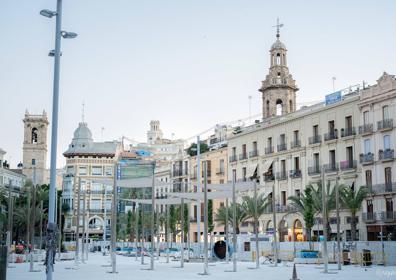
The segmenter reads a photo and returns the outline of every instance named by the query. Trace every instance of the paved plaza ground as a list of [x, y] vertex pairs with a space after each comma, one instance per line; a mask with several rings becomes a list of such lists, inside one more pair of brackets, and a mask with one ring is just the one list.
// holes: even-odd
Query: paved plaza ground
[[[238, 262], [238, 272], [224, 272], [232, 269], [232, 263], [227, 264], [218, 262], [210, 264], [209, 269], [210, 275], [206, 276], [199, 275], [203, 270], [203, 263], [185, 263], [184, 269], [180, 268], [180, 262], [176, 261], [165, 263], [165, 259], [161, 258], [155, 264], [155, 271], [147, 271], [149, 259], [146, 259], [146, 265], [142, 265], [132, 257], [117, 256], [117, 274], [109, 274], [110, 268], [102, 266], [109, 263], [109, 256], [103, 256], [99, 253], [93, 253], [89, 255], [89, 259], [86, 264], [80, 264], [77, 270], [71, 270], [70, 267], [74, 267], [72, 261], [57, 262], [55, 267], [54, 280], [100, 280], [115, 279], [124, 280], [137, 279], [141, 280], [148, 279], [203, 279], [230, 280], [234, 279], [243, 280], [263, 279], [270, 280], [288, 280], [292, 277], [293, 263], [281, 264], [277, 267], [270, 265], [262, 265], [258, 270], [250, 268], [254, 267], [254, 263], [248, 262]], [[341, 271], [336, 271], [336, 265], [332, 264], [329, 267], [330, 274], [324, 274], [319, 266], [315, 265], [298, 265], [297, 270], [298, 278], [301, 280], [335, 279], [362, 280], [383, 279], [385, 280], [396, 279], [396, 266], [388, 267], [376, 266], [365, 268], [358, 266], [343, 266]], [[29, 268], [29, 263], [23, 263], [21, 264], [12, 264], [12, 267], [8, 271], [7, 279], [16, 280], [26, 280], [45, 279], [44, 272], [46, 267], [35, 263], [35, 269], [40, 269], [42, 272], [28, 272]]]

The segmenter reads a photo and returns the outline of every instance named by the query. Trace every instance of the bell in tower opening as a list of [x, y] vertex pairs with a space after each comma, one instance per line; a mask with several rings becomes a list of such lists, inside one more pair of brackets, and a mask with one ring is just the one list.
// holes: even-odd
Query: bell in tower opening
[[277, 28], [276, 40], [270, 50], [270, 64], [269, 73], [263, 82], [262, 80], [262, 86], [259, 90], [262, 94], [262, 103], [263, 119], [286, 114], [296, 111], [296, 93], [298, 90], [295, 81], [292, 77], [287, 66], [287, 50], [284, 44], [280, 40], [280, 29], [284, 25], [279, 23], [279, 18], [275, 27]]

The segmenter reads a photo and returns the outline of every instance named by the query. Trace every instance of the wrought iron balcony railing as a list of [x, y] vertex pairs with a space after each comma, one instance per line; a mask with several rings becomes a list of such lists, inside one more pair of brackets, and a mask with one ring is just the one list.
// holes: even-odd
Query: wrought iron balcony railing
[[325, 141], [329, 141], [333, 140], [338, 139], [338, 132], [335, 130], [324, 134], [324, 139]]
[[341, 137], [344, 138], [342, 137], [347, 137], [356, 135], [355, 127], [346, 127], [348, 128], [341, 129]]
[[392, 149], [388, 149], [384, 150], [379, 150], [379, 160], [383, 161], [392, 160], [394, 159], [394, 150]]
[[359, 134], [363, 135], [368, 134], [374, 133], [373, 132], [373, 124], [366, 124], [359, 126]]
[[265, 154], [270, 154], [274, 153], [274, 147], [273, 146], [269, 146], [265, 148]]
[[259, 152], [256, 148], [256, 150], [253, 150], [249, 152], [249, 158], [253, 158], [259, 156]]
[[316, 135], [309, 137], [309, 143], [310, 145], [314, 144], [318, 144], [321, 143], [321, 135]]
[[290, 144], [291, 149], [298, 148], [302, 147], [301, 146], [301, 141], [297, 139], [297, 140], [292, 141]]
[[340, 169], [343, 171], [352, 169], [356, 169], [357, 165], [357, 164], [356, 160], [348, 160], [344, 161], [341, 161], [340, 164]]
[[370, 164], [374, 162], [374, 154], [372, 153], [365, 153], [367, 154], [361, 153], [360, 156], [360, 163], [365, 164]]
[[393, 127], [393, 119], [384, 119], [386, 120], [378, 121], [377, 124], [377, 129], [379, 130], [383, 130], [392, 129]]

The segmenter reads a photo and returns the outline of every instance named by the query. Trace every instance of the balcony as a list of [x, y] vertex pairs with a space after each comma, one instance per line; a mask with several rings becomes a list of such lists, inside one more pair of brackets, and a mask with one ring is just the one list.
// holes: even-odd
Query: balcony
[[365, 212], [367, 213], [362, 213], [362, 218], [365, 223], [374, 223], [376, 220], [375, 214], [372, 212]]
[[311, 137], [309, 137], [309, 144], [311, 145], [316, 144], [320, 144], [321, 142], [321, 135], [315, 135]]
[[377, 124], [377, 129], [380, 131], [388, 130], [393, 128], [393, 119], [384, 119], [386, 120], [378, 121]]
[[278, 145], [277, 146], [277, 151], [279, 152], [287, 150], [287, 144], [286, 143], [282, 143]]
[[216, 170], [216, 174], [219, 175], [224, 175], [225, 173], [224, 168], [217, 168]]
[[179, 169], [174, 169], [172, 173], [173, 175], [173, 177], [178, 177], [183, 176], [183, 171]]
[[339, 164], [335, 162], [327, 164], [324, 165], [324, 172], [327, 173], [337, 172], [339, 169]]
[[290, 144], [291, 149], [300, 148], [301, 146], [301, 141], [297, 139], [297, 140], [292, 141]]
[[376, 194], [380, 194], [387, 193], [396, 192], [396, 182], [389, 182], [381, 184], [376, 184], [371, 187], [371, 191]]
[[104, 209], [100, 209], [96, 208], [94, 209], [89, 209], [89, 212], [92, 213], [104, 213]]
[[384, 150], [379, 150], [379, 160], [384, 161], [392, 161], [394, 158], [394, 150], [392, 149], [388, 149]]
[[342, 129], [341, 130], [341, 136], [342, 138], [354, 136], [356, 135], [356, 132], [355, 127], [350, 127]]
[[347, 160], [345, 161], [341, 161], [340, 164], [340, 168], [342, 171], [346, 171], [354, 169], [356, 169], [357, 165], [357, 161], [355, 160], [350, 160], [352, 161]]
[[266, 155], [274, 153], [274, 147], [272, 146], [268, 146], [270, 147], [266, 147], [265, 150], [265, 154], [268, 154]]
[[313, 166], [309, 166], [308, 169], [308, 175], [313, 176], [322, 174], [321, 173], [321, 167], [319, 165], [315, 165]]
[[276, 179], [280, 181], [281, 180], [287, 180], [287, 175], [286, 171], [281, 171], [283, 172], [277, 172], [276, 175]]
[[338, 132], [335, 130], [324, 134], [324, 139], [325, 141], [329, 141], [338, 139]]
[[384, 217], [385, 222], [392, 222], [396, 221], [396, 211], [386, 211]]
[[249, 152], [249, 158], [259, 157], [257, 156], [259, 156], [259, 152], [256, 148], [256, 150], [253, 150]]
[[264, 176], [264, 181], [266, 182], [270, 182], [275, 180], [275, 178], [273, 174], [263, 174]]
[[364, 165], [372, 164], [374, 161], [374, 154], [372, 153], [367, 153], [365, 154], [361, 153], [360, 156], [360, 163]]
[[239, 160], [245, 160], [249, 157], [247, 157], [247, 153], [245, 152], [246, 153], [239, 154]]
[[237, 155], [232, 155], [229, 157], [229, 161], [230, 163], [238, 161], [237, 160]]
[[302, 174], [300, 169], [295, 169], [297, 170], [290, 170], [289, 173], [290, 178], [301, 178]]
[[367, 135], [373, 133], [373, 124], [365, 124], [361, 126], [359, 126], [359, 134], [362, 135]]

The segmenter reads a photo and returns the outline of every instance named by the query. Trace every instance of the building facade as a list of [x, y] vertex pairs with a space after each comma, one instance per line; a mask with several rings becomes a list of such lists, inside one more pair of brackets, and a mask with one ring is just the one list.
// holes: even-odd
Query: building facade
[[[276, 42], [272, 46], [270, 52], [270, 70], [260, 90], [263, 95], [263, 120], [253, 125], [239, 129], [228, 141], [228, 181], [235, 170], [237, 180], [246, 181], [257, 168], [260, 181], [259, 191], [270, 199], [274, 198], [277, 224], [273, 226], [272, 210], [260, 218], [260, 231], [271, 233], [275, 226], [280, 241], [306, 239], [305, 224], [303, 218], [289, 203], [288, 197], [302, 194], [307, 185], [322, 181], [322, 173], [326, 183], [330, 183], [331, 189], [338, 182], [357, 189], [361, 186], [371, 184], [378, 194], [366, 201], [358, 215], [358, 235], [360, 240], [372, 239], [378, 233], [379, 225], [385, 226], [394, 236], [394, 181], [391, 169], [394, 168], [393, 140], [394, 136], [392, 118], [394, 114], [395, 90], [395, 77], [384, 74], [375, 86], [344, 91], [342, 97], [340, 91], [338, 103], [324, 102], [296, 110], [295, 105], [295, 94], [298, 89], [288, 70], [286, 63], [287, 59], [285, 45], [280, 42], [278, 33]], [[351, 233], [351, 213], [346, 209], [340, 209], [340, 223], [343, 240], [349, 240]], [[331, 228], [330, 236], [335, 237], [337, 223], [335, 212], [330, 212], [329, 217]], [[317, 236], [323, 232], [320, 215], [317, 215], [316, 222], [312, 233]], [[373, 163], [374, 148], [379, 154]], [[378, 128], [373, 132], [374, 121]], [[251, 231], [250, 227], [241, 231]]]
[[368, 240], [378, 240], [378, 238], [383, 232], [383, 239], [389, 239], [396, 240], [396, 209], [393, 207], [396, 202], [396, 184], [395, 175], [396, 165], [394, 152], [396, 135], [393, 120], [396, 115], [396, 81], [395, 76], [384, 73], [377, 82], [377, 84], [362, 91], [360, 101], [358, 105], [360, 112], [360, 120], [359, 133], [361, 136], [361, 146], [360, 163], [362, 167], [362, 179], [364, 183], [372, 192], [363, 205], [363, 222], [366, 224]]
[[[83, 224], [84, 219], [89, 236], [95, 238], [102, 238], [105, 230], [110, 224], [110, 213], [112, 205], [113, 186], [107, 182], [113, 182], [114, 170], [115, 162], [122, 149], [121, 143], [116, 141], [104, 142], [94, 142], [90, 131], [86, 123], [81, 122], [74, 133], [74, 136], [68, 148], [64, 153], [66, 159], [65, 174], [63, 182], [63, 191], [62, 196], [63, 204], [69, 205], [65, 220], [64, 231], [67, 239], [74, 239], [77, 226], [77, 216], [79, 185], [81, 186], [80, 193], [80, 228]], [[84, 203], [85, 199], [85, 212], [83, 211]]]

